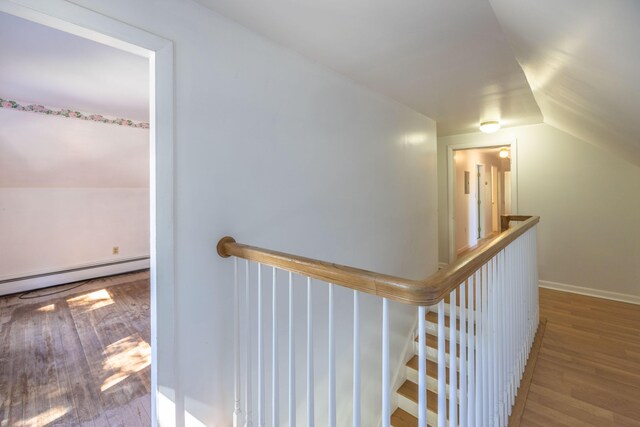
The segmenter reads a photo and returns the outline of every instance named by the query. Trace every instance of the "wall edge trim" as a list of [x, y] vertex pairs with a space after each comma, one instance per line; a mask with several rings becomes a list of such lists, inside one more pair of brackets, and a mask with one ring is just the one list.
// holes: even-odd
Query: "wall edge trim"
[[640, 296], [638, 296], [590, 288], [567, 284], [549, 281], [539, 280], [539, 287], [547, 289], [560, 291], [583, 295], [632, 304], [640, 305]]

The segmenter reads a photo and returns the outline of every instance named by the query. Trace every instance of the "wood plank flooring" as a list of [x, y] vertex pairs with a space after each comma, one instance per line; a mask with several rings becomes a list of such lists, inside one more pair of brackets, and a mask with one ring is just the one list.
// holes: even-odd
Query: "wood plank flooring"
[[521, 420], [521, 426], [617, 426], [640, 426], [640, 306], [544, 289], [540, 289], [541, 318], [546, 318], [547, 322]]
[[[95, 280], [75, 289], [70, 286], [44, 289], [24, 296], [34, 299], [20, 299], [17, 295], [0, 297], [0, 427], [77, 426], [150, 426], [150, 369], [149, 272], [140, 272]], [[62, 290], [58, 295], [38, 296]]]

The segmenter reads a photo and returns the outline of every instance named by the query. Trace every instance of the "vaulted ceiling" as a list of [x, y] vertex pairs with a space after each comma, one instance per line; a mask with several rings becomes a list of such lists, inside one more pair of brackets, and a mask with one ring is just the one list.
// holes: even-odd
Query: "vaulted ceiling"
[[640, 3], [636, 0], [519, 0], [480, 0], [468, 2], [428, 0], [419, 1], [355, 0], [196, 0], [202, 4], [260, 34], [436, 120], [440, 136], [478, 131], [479, 122], [498, 118], [505, 127], [544, 122], [591, 143], [610, 149], [634, 163], [640, 165], [640, 51]]
[[638, 0], [564, 0], [560, 1], [542, 0], [490, 0], [496, 15], [530, 84], [546, 123], [586, 141], [613, 150], [633, 163], [640, 165], [640, 4]]

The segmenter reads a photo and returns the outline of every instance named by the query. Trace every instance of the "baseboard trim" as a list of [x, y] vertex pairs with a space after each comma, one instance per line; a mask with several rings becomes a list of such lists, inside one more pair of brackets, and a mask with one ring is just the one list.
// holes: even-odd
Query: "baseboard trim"
[[539, 286], [543, 288], [560, 291], [573, 293], [588, 296], [617, 301], [622, 302], [640, 305], [640, 296], [636, 296], [608, 291], [600, 290], [555, 282], [539, 280]]
[[7, 279], [0, 281], [0, 296], [24, 292], [47, 287], [118, 274], [146, 269], [150, 268], [150, 261], [149, 257], [140, 257], [126, 260], [120, 260], [116, 262], [98, 264], [69, 269], [55, 272], [39, 274], [17, 278]]

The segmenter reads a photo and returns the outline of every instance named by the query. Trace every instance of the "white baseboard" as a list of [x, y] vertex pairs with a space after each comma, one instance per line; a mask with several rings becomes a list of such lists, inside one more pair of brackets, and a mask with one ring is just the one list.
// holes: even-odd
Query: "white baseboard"
[[444, 268], [448, 266], [449, 264], [450, 263], [443, 262], [439, 262], [438, 264], [438, 268], [439, 270]]
[[150, 261], [148, 257], [140, 257], [128, 260], [121, 260], [117, 262], [91, 265], [68, 269], [63, 271], [47, 273], [0, 281], [0, 295], [6, 295], [34, 290], [37, 289], [101, 277], [124, 273], [139, 270], [148, 269], [150, 265]]
[[560, 283], [540, 280], [538, 285], [543, 288], [567, 292], [594, 297], [640, 305], [640, 296], [631, 295], [614, 292], [595, 289]]

